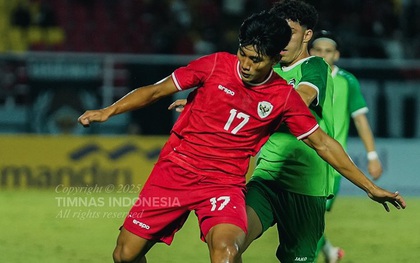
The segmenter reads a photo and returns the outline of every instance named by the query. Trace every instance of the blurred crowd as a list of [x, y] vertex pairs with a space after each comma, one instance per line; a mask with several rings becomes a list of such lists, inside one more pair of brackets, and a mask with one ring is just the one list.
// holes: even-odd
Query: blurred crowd
[[[242, 20], [252, 13], [272, 7], [273, 0], [103, 0], [0, 0], [0, 4], [9, 20], [0, 23], [0, 33], [16, 38], [9, 45], [3, 44], [0, 51], [10, 51], [17, 47], [15, 41], [22, 43], [26, 41], [25, 45], [20, 45], [20, 51], [30, 50], [55, 51], [132, 53], [189, 54], [206, 54], [221, 50], [235, 52], [237, 45], [237, 31]], [[320, 14], [318, 28], [335, 31], [341, 38], [344, 44], [343, 57], [385, 58], [420, 58], [420, 2], [416, 0], [305, 0], [315, 6]], [[12, 29], [20, 29], [19, 33], [7, 34], [8, 26]]]

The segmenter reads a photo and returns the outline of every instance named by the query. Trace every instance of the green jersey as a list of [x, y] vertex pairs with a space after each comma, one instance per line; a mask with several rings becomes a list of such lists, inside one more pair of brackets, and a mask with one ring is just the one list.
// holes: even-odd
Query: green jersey
[[[253, 177], [259, 177], [265, 180], [274, 181], [286, 190], [295, 193], [313, 196], [330, 196], [333, 192], [333, 168], [320, 158], [317, 153], [303, 142], [296, 139], [288, 130], [286, 126], [281, 126], [278, 131], [272, 134], [267, 142], [263, 146], [257, 159], [257, 164], [254, 172]], [[299, 84], [305, 84], [311, 86], [317, 90], [318, 96], [310, 108], [313, 114], [316, 118], [321, 128], [333, 138], [334, 133], [332, 108], [334, 88], [329, 65], [322, 58], [313, 56], [301, 60], [293, 65], [288, 67], [275, 66], [274, 70], [290, 84], [297, 88]]]
[[[355, 76], [347, 71], [335, 66], [332, 72], [332, 75], [335, 89], [334, 98], [334, 123], [335, 139], [342, 145], [345, 150], [347, 150], [347, 141], [351, 117], [354, 117], [360, 114], [364, 114], [368, 112], [367, 104], [361, 92], [359, 81], [357, 80]], [[339, 178], [341, 178], [341, 174], [334, 170], [334, 175]], [[335, 189], [338, 193], [338, 188]]]
[[344, 149], [347, 149], [347, 141], [351, 117], [354, 117], [360, 114], [364, 114], [368, 112], [367, 104], [361, 92], [360, 86], [359, 82], [354, 75], [342, 69], [335, 66], [332, 72], [335, 90], [334, 97], [334, 125], [335, 139], [343, 145]]

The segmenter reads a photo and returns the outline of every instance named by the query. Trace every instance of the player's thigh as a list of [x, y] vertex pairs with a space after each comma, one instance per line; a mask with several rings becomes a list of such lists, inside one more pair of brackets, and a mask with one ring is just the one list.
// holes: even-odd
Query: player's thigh
[[257, 214], [253, 208], [247, 205], [246, 207], [246, 211], [248, 220], [248, 231], [245, 238], [243, 245], [241, 247], [241, 253], [242, 253], [250, 246], [252, 242], [260, 236], [261, 236], [262, 232], [262, 225], [260, 220]]
[[250, 238], [254, 239], [258, 238], [258, 237], [275, 223], [274, 219], [273, 202], [276, 198], [276, 191], [272, 189], [262, 180], [256, 178], [256, 179], [249, 181], [247, 185], [246, 201], [249, 233]]

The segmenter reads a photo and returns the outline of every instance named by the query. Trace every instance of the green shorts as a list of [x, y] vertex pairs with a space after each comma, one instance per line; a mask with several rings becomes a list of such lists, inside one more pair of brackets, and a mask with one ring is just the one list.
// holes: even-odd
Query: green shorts
[[283, 263], [296, 262], [314, 262], [316, 258], [317, 244], [324, 232], [325, 224], [326, 197], [317, 197], [298, 194], [286, 191], [281, 188], [273, 181], [268, 181], [254, 176], [247, 184], [247, 188], [246, 201], [247, 205], [253, 208], [260, 219], [263, 227], [263, 232], [275, 224], [277, 224], [280, 244], [276, 253], [277, 258]]

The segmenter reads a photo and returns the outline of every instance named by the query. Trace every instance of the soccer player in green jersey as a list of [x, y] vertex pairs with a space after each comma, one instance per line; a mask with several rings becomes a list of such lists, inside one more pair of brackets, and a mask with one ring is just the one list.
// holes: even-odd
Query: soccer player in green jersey
[[[294, 139], [286, 127], [282, 127], [272, 135], [262, 148], [257, 159], [256, 167], [250, 180], [247, 185], [247, 193], [246, 197], [248, 221], [248, 231], [245, 248], [255, 239], [264, 233], [267, 229], [276, 224], [279, 235], [279, 245], [276, 255], [281, 262], [313, 262], [316, 258], [317, 244], [324, 231], [326, 202], [327, 198], [332, 196], [334, 183], [333, 169], [312, 150], [308, 148], [305, 144]], [[308, 44], [312, 37], [314, 28], [317, 22], [318, 14], [314, 7], [302, 1], [291, 0], [276, 2], [271, 10], [286, 19], [292, 30], [292, 36], [290, 42], [281, 53], [282, 57], [280, 63], [273, 67], [276, 72], [294, 86], [296, 90], [315, 116], [321, 128], [332, 137], [334, 137], [333, 115], [332, 105], [334, 88], [330, 68], [322, 58], [311, 56], [308, 51]]]
[[[268, 228], [277, 223], [280, 245], [276, 253], [278, 258], [282, 263], [295, 262], [312, 262], [316, 259], [317, 243], [323, 234], [325, 222], [326, 199], [333, 195], [333, 169], [312, 150], [303, 143], [293, 138], [286, 128], [282, 128], [273, 134], [263, 147], [257, 160], [257, 166], [248, 185], [247, 200], [248, 231], [244, 245], [240, 247], [241, 253]], [[276, 3], [271, 11], [286, 19], [292, 30], [292, 36], [290, 42], [281, 53], [281, 63], [275, 66], [274, 70], [294, 86], [321, 126], [330, 136], [334, 134], [332, 113], [333, 85], [330, 67], [322, 58], [310, 56], [308, 52], [308, 44], [312, 36], [317, 19], [317, 12], [312, 6], [298, 0], [291, 0]], [[182, 106], [186, 104], [186, 100], [178, 100], [169, 106], [169, 109], [183, 110]], [[352, 182], [358, 186], [358, 179], [346, 177]], [[341, 173], [347, 170], [340, 168]]]
[[[310, 45], [310, 54], [316, 56], [322, 57], [331, 67], [335, 90], [334, 95], [334, 125], [335, 139], [342, 144], [343, 148], [347, 150], [347, 140], [349, 131], [350, 119], [353, 119], [357, 132], [363, 143], [367, 152], [368, 166], [368, 171], [373, 179], [378, 179], [382, 173], [382, 166], [375, 149], [374, 137], [369, 124], [366, 114], [368, 110], [366, 103], [361, 91], [359, 82], [354, 75], [345, 70], [338, 67], [334, 64], [340, 59], [340, 43], [338, 39], [332, 32], [323, 30], [315, 33]], [[327, 262], [332, 263], [337, 262], [345, 254], [341, 248], [332, 246], [330, 242], [323, 236], [319, 243], [318, 251], [322, 249]], [[334, 174], [334, 198], [327, 200], [327, 211], [331, 211], [332, 205], [338, 193], [340, 187], [341, 175], [335, 171]]]

